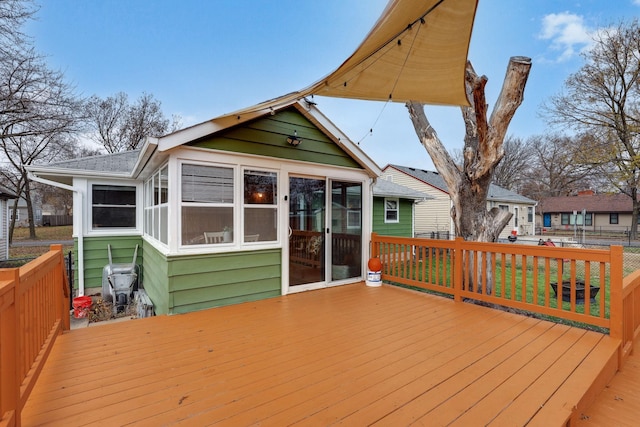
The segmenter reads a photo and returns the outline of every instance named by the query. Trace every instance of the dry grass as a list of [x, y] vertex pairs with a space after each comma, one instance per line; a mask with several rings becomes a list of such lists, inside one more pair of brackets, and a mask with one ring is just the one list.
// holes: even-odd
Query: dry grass
[[[56, 227], [40, 227], [36, 228], [36, 237], [35, 241], [68, 241], [72, 240], [72, 226], [60, 226]], [[33, 246], [18, 246], [12, 245], [9, 250], [9, 259], [16, 259], [35, 258], [45, 253], [50, 249], [48, 244]], [[25, 226], [14, 229], [12, 242], [24, 242], [28, 241], [32, 242], [35, 240], [29, 239], [29, 229]], [[73, 245], [64, 245], [62, 251], [66, 254], [73, 249]]]
[[[72, 240], [72, 225], [67, 226], [47, 227], [36, 227], [36, 240]], [[29, 240], [29, 227], [18, 227], [14, 229], [13, 236], [13, 242], [20, 241]]]

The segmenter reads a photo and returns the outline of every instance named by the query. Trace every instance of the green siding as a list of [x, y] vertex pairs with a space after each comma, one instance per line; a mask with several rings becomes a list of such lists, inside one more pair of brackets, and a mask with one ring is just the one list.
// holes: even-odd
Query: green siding
[[402, 199], [399, 200], [399, 223], [385, 223], [384, 198], [380, 197], [375, 197], [373, 203], [373, 232], [383, 235], [403, 237], [412, 237], [412, 220], [413, 202], [412, 200]]
[[[361, 169], [360, 165], [305, 117], [294, 108], [290, 108], [273, 115], [251, 121], [230, 129], [213, 137], [203, 139], [189, 144], [195, 147], [214, 149], [286, 159], [318, 163], [330, 165]], [[293, 147], [286, 142], [287, 136], [293, 135], [295, 131], [302, 142], [298, 147]]]
[[[85, 237], [83, 241], [84, 247], [84, 284], [85, 288], [101, 288], [103, 268], [109, 263], [107, 245], [111, 244], [112, 252], [112, 261], [115, 263], [131, 263], [136, 244], [139, 245], [138, 252], [137, 263], [142, 265], [143, 261], [142, 238], [139, 236], [110, 236], [108, 237]], [[77, 238], [74, 241], [75, 269], [75, 287], [78, 288], [78, 243]], [[144, 276], [144, 268], [140, 275]], [[139, 282], [143, 282], [143, 277], [141, 277]]]
[[165, 256], [149, 243], [143, 240], [143, 248], [144, 254], [142, 270], [145, 272], [145, 281], [141, 284], [145, 291], [154, 304], [154, 310], [156, 314], [169, 314], [169, 289], [168, 264]]
[[278, 296], [281, 292], [281, 249], [247, 252], [238, 252], [218, 254], [192, 255], [166, 257], [150, 245], [145, 243], [145, 281], [143, 285], [147, 293], [153, 301], [156, 314], [175, 314]]

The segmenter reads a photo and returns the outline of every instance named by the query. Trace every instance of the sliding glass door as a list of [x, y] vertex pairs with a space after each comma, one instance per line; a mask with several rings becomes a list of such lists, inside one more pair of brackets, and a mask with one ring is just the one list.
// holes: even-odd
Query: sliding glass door
[[289, 184], [289, 286], [296, 286], [313, 283], [326, 282], [325, 252], [326, 202], [326, 183], [324, 179], [319, 179], [296, 177], [290, 177]]

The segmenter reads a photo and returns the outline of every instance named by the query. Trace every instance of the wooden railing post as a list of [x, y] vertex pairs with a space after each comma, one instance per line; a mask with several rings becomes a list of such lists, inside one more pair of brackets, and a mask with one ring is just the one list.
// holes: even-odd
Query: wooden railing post
[[[624, 340], [624, 331], [623, 294], [622, 290], [623, 278], [623, 250], [622, 246], [611, 246], [610, 251], [610, 275], [609, 279], [610, 285], [610, 337], [618, 339]], [[626, 344], [622, 342], [622, 348]]]
[[[0, 295], [0, 379], [0, 420], [9, 425], [19, 425], [20, 415], [20, 389], [21, 379], [19, 373], [18, 364], [20, 347], [18, 325], [19, 303], [18, 290], [20, 277], [18, 268], [0, 270], [0, 282], [7, 282], [10, 288]], [[10, 420], [4, 420], [5, 415]]]
[[55, 273], [55, 277], [60, 278], [62, 290], [60, 288], [55, 294], [56, 301], [55, 302], [56, 311], [62, 322], [63, 330], [70, 330], [70, 321], [69, 308], [70, 304], [69, 299], [71, 298], [69, 290], [69, 285], [65, 267], [65, 262], [63, 248], [62, 244], [50, 244], [50, 250], [59, 253], [59, 268]]
[[453, 257], [453, 284], [452, 282], [454, 301], [462, 302], [462, 297], [461, 293], [463, 285], [463, 264], [464, 264], [462, 244], [465, 240], [461, 237], [456, 237], [454, 242]]
[[371, 258], [375, 258], [379, 256], [378, 251], [378, 246], [376, 242], [378, 235], [377, 233], [372, 233], [371, 236], [371, 245], [370, 256]]

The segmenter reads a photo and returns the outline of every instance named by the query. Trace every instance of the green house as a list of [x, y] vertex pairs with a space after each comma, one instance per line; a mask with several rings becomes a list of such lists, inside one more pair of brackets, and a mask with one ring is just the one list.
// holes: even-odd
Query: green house
[[156, 314], [180, 313], [360, 281], [365, 277], [372, 228], [373, 184], [381, 169], [310, 102], [302, 100], [268, 103], [214, 119], [159, 138], [148, 138], [143, 146], [135, 151], [83, 158], [29, 168], [32, 179], [74, 191], [74, 228], [77, 294], [81, 295], [102, 290], [104, 268], [109, 262], [107, 247], [111, 247], [113, 263], [131, 263], [134, 252], [138, 246], [139, 282], [153, 302]]
[[379, 178], [373, 188], [373, 232], [382, 235], [404, 237], [415, 237], [415, 207], [418, 203], [422, 203], [429, 199], [434, 198], [426, 194], [395, 183], [389, 180]]

